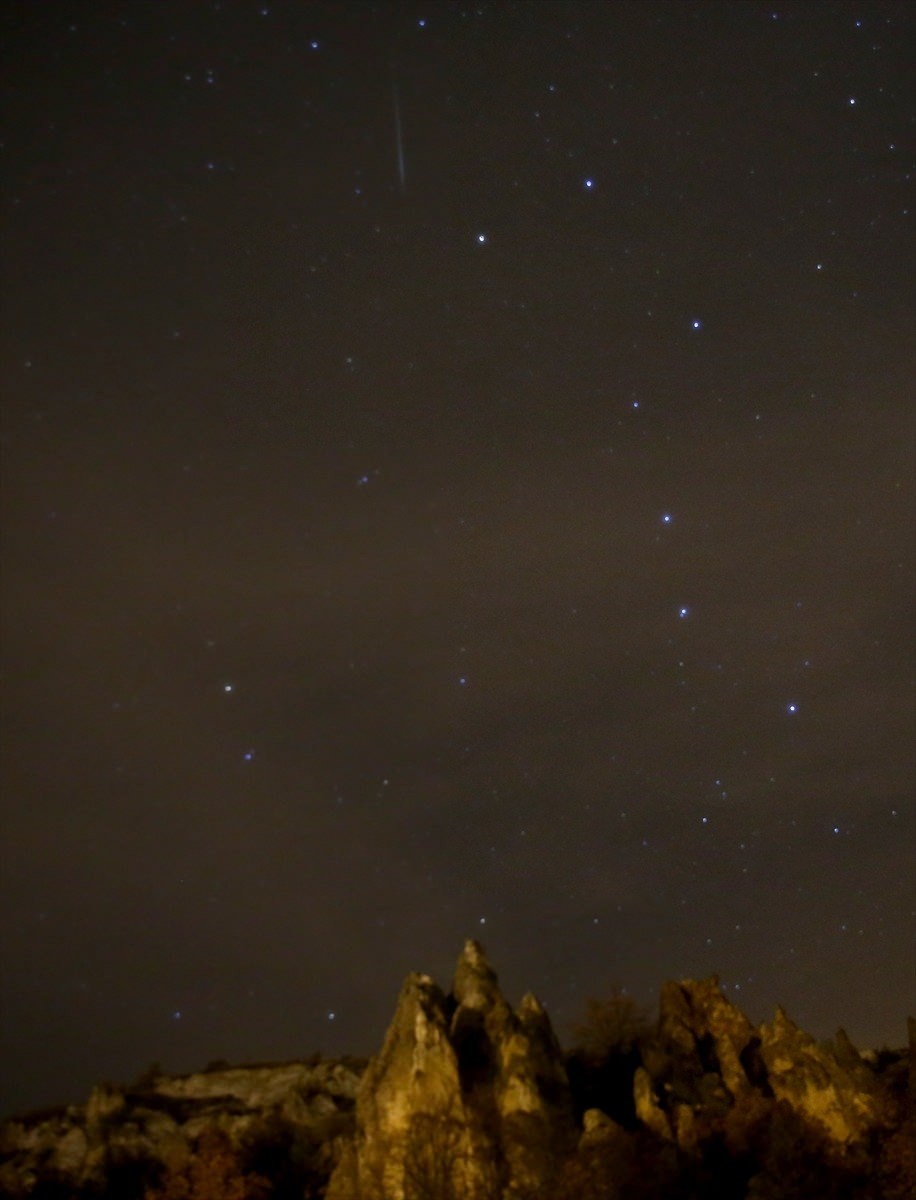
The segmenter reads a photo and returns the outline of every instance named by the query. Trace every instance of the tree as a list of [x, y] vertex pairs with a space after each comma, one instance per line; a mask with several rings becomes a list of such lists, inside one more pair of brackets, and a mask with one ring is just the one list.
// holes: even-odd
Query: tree
[[575, 1043], [567, 1065], [573, 1092], [577, 1099], [580, 1114], [589, 1108], [599, 1108], [627, 1128], [634, 1128], [636, 1123], [633, 1095], [633, 1076], [641, 1061], [640, 1047], [651, 1037], [652, 1028], [646, 1011], [635, 1001], [621, 990], [616, 990], [604, 998], [590, 998], [587, 1002], [584, 1017], [572, 1027]]
[[412, 1119], [404, 1156], [404, 1188], [405, 1200], [462, 1200], [465, 1173], [472, 1165], [467, 1142], [467, 1127], [464, 1122], [444, 1114], [418, 1114]]
[[651, 1033], [652, 1027], [646, 1010], [621, 989], [616, 989], [606, 998], [588, 998], [584, 1017], [572, 1027], [576, 1049], [594, 1062], [605, 1062], [616, 1057], [628, 1055], [639, 1047], [640, 1043]]

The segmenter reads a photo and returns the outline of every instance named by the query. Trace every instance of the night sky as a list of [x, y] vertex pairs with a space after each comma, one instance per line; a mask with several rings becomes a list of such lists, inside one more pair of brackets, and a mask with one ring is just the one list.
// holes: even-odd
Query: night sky
[[717, 973], [754, 1021], [778, 1004], [819, 1037], [843, 1024], [859, 1045], [901, 1044], [914, 998], [914, 373], [912, 8], [906, 3], [494, 3], [24, 2], [3, 5], [3, 426], [2, 1111], [82, 1098], [97, 1079], [130, 1080], [156, 1059], [171, 1069], [376, 1049], [409, 969], [447, 980], [465, 937], [482, 940], [513, 1002], [528, 988], [543, 998], [563, 1038], [588, 997], [620, 984], [651, 1005], [663, 980]]

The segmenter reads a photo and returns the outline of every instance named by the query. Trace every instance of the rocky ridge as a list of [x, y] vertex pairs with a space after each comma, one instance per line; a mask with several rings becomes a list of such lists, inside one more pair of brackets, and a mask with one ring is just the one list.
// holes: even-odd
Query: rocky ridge
[[217, 1128], [233, 1146], [241, 1146], [261, 1135], [276, 1137], [278, 1128], [288, 1128], [325, 1145], [326, 1173], [330, 1172], [335, 1140], [352, 1128], [354, 1102], [364, 1064], [354, 1061], [312, 1060], [271, 1065], [220, 1067], [177, 1077], [151, 1071], [134, 1085], [123, 1087], [106, 1084], [95, 1087], [85, 1103], [7, 1121], [0, 1128], [0, 1197], [29, 1196], [38, 1183], [54, 1180], [80, 1194], [118, 1196], [112, 1177], [121, 1179], [125, 1195], [137, 1190], [160, 1169], [188, 1158], [203, 1133]]
[[[716, 978], [667, 983], [661, 991], [658, 1021], [587, 1052], [563, 1054], [545, 1010], [531, 994], [512, 1009], [479, 942], [465, 943], [448, 993], [424, 973], [407, 976], [380, 1051], [369, 1063], [322, 1061], [217, 1069], [176, 1077], [154, 1072], [130, 1088], [97, 1087], [84, 1104], [0, 1126], [0, 1197], [59, 1196], [140, 1200], [176, 1165], [200, 1153], [209, 1131], [219, 1130], [239, 1172], [266, 1172], [265, 1197], [345, 1200], [603, 1200], [710, 1195], [751, 1200], [798, 1195], [855, 1196], [893, 1200], [916, 1193], [916, 1023], [910, 1022], [910, 1051], [863, 1057], [841, 1030], [832, 1042], [818, 1043], [778, 1010], [772, 1022], [756, 1027], [725, 995]], [[47, 1192], [48, 1179], [60, 1182], [60, 1192]]]
[[573, 1141], [572, 1105], [563, 1055], [544, 1010], [533, 996], [527, 994], [514, 1012], [506, 1002], [480, 944], [468, 940], [459, 959], [451, 992], [447, 995], [426, 975], [408, 976], [380, 1054], [370, 1061], [357, 1098], [357, 1134], [332, 1177], [327, 1200], [351, 1200], [355, 1197], [407, 1200], [416, 1195], [451, 1195], [469, 1198], [532, 1195], [554, 1174]]

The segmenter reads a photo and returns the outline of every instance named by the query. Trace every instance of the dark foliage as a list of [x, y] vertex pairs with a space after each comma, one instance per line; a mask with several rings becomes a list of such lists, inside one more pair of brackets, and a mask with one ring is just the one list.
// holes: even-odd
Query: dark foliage
[[242, 1171], [270, 1180], [270, 1200], [319, 1200], [324, 1194], [334, 1163], [332, 1150], [336, 1140], [353, 1132], [353, 1119], [345, 1115], [330, 1116], [316, 1126], [303, 1128], [279, 1114], [267, 1118], [249, 1133], [238, 1154]]
[[598, 1108], [626, 1128], [635, 1129], [637, 1124], [633, 1098], [633, 1076], [642, 1059], [642, 1048], [651, 1037], [652, 1026], [644, 1010], [620, 989], [604, 999], [587, 1000], [585, 1017], [573, 1029], [575, 1044], [567, 1060], [567, 1067], [578, 1120], [589, 1108]]
[[102, 1195], [107, 1199], [117, 1197], [121, 1200], [143, 1200], [150, 1187], [158, 1184], [162, 1173], [162, 1166], [157, 1160], [145, 1155], [116, 1155], [111, 1157], [106, 1164], [105, 1177], [106, 1181]]
[[29, 1194], [29, 1200], [70, 1200], [75, 1195], [73, 1185], [57, 1172], [48, 1172], [43, 1178], [38, 1181], [34, 1189]]

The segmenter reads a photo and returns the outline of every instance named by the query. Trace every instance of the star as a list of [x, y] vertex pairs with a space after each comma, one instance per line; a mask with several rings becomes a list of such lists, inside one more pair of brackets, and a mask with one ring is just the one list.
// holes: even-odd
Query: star
[[[1, 684], [18, 727], [0, 763], [0, 788], [34, 869], [3, 880], [11, 966], [0, 985], [22, 1015], [0, 1103], [49, 1104], [88, 1092], [87, 1021], [62, 1048], [47, 1037], [67, 944], [106, 945], [125, 1017], [119, 1075], [157, 1054], [142, 1016], [148, 999], [189, 1061], [245, 1057], [263, 1043], [262, 992], [237, 1021], [198, 1021], [198, 1004], [230, 1013], [239, 986], [236, 905], [270, 933], [261, 954], [278, 1057], [316, 1043], [331, 1054], [371, 1049], [375, 1016], [393, 998], [361, 984], [391, 971], [390, 935], [404, 969], [423, 969], [452, 955], [452, 938], [501, 932], [495, 962], [520, 990], [542, 986], [566, 1030], [578, 1014], [562, 1006], [570, 978], [595, 991], [594, 959], [646, 994], [682, 969], [691, 944], [731, 982], [758, 971], [754, 1005], [806, 1010], [819, 1030], [847, 1021], [871, 1044], [901, 1036], [894, 998], [908, 914], [899, 901], [913, 817], [901, 784], [910, 768], [904, 693], [912, 674], [905, 620], [913, 484], [906, 467], [905, 218], [909, 81], [903, 54], [916, 18], [895, 0], [838, 13], [830, 6], [704, 6], [703, 51], [660, 73], [690, 20], [673, 5], [539, 5], [519, 47], [513, 5], [372, 5], [371, 20], [353, 20], [360, 3], [204, 5], [143, 5], [120, 5], [111, 22], [43, 20], [44, 5], [19, 5], [16, 36], [58, 72], [19, 70], [13, 115], [43, 133], [53, 170], [35, 170], [28, 138], [8, 139], [10, 273], [18, 280], [4, 457], [9, 459], [12, 630]], [[893, 943], [866, 979], [851, 958], [803, 970], [841, 920], [877, 939], [879, 918]], [[111, 821], [118, 829], [57, 871], [60, 844]], [[99, 138], [88, 171], [77, 95], [90, 98]], [[327, 902], [318, 921], [298, 922], [304, 876]], [[42, 879], [42, 962], [31, 970], [36, 871]], [[805, 888], [796, 967], [783, 940], [799, 911], [797, 887]], [[174, 912], [190, 912], [181, 954], [170, 953]], [[731, 66], [758, 45], [753, 88]], [[833, 871], [812, 889], [833, 837]], [[50, 300], [45, 267], [62, 254]], [[89, 879], [92, 904], [69, 902]], [[759, 925], [759, 946], [735, 948]]]

